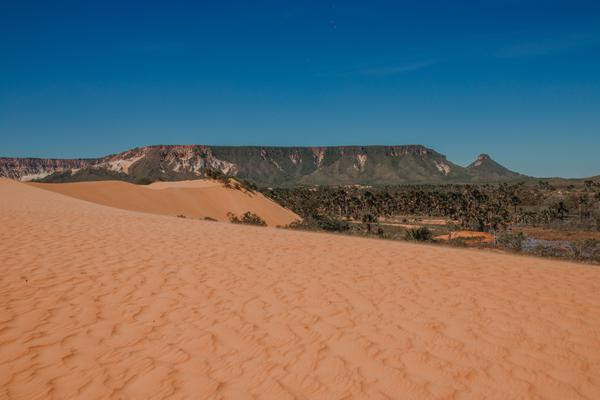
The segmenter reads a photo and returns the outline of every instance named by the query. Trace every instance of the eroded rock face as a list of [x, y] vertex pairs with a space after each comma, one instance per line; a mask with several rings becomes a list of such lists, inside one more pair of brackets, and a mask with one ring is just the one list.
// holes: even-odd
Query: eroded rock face
[[476, 159], [471, 165], [472, 167], [476, 167], [480, 166], [485, 162], [489, 160], [491, 160], [490, 156], [486, 154], [480, 154]]
[[[25, 158], [0, 158], [0, 176], [21, 180], [40, 179], [46, 181], [61, 182], [106, 179], [115, 179], [135, 181], [170, 180], [191, 179], [205, 177], [209, 170], [250, 180], [260, 185], [268, 186], [300, 184], [334, 185], [339, 184], [387, 184], [469, 182], [488, 172], [488, 168], [477, 168], [483, 164], [494, 163], [487, 155], [481, 155], [471, 166], [464, 168], [448, 161], [445, 156], [421, 145], [383, 146], [290, 147], [176, 145], [160, 145], [135, 148], [118, 154], [109, 155], [98, 159], [47, 159]], [[505, 169], [494, 168], [494, 179], [518, 175]]]
[[96, 160], [80, 159], [52, 159], [30, 158], [0, 158], [0, 176], [18, 180], [26, 181], [34, 179], [41, 179], [53, 173], [60, 171], [82, 168], [92, 164]]

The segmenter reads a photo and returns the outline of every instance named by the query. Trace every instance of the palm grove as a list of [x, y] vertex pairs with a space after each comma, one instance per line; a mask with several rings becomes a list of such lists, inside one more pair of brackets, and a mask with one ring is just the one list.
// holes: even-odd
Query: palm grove
[[354, 186], [336, 187], [315, 187], [275, 188], [262, 191], [267, 195], [285, 207], [289, 208], [304, 218], [308, 224], [313, 223], [317, 226], [325, 221], [328, 228], [333, 221], [355, 220], [370, 223], [382, 218], [406, 215], [415, 215], [445, 218], [455, 222], [460, 228], [479, 231], [501, 231], [514, 226], [549, 226], [600, 231], [600, 182], [587, 181], [581, 188], [569, 187], [563, 190], [554, 187], [544, 180], [535, 185], [515, 184], [481, 185], [422, 185], [363, 187]]

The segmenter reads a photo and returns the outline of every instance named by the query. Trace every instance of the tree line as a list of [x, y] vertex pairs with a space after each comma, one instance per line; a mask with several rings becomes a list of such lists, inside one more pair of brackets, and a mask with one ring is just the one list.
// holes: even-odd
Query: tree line
[[283, 206], [292, 210], [303, 218], [318, 221], [326, 220], [328, 225], [332, 225], [334, 220], [354, 220], [366, 222], [373, 222], [380, 218], [387, 218], [404, 215], [414, 215], [446, 218], [455, 221], [461, 228], [480, 231], [502, 230], [512, 225], [542, 226], [552, 224], [570, 224], [585, 229], [600, 229], [600, 190], [594, 191], [593, 185], [586, 185], [581, 189], [559, 190], [544, 182], [534, 186], [522, 184], [446, 185], [416, 185], [369, 187], [350, 186], [342, 187], [305, 187], [262, 189], [263, 193]]

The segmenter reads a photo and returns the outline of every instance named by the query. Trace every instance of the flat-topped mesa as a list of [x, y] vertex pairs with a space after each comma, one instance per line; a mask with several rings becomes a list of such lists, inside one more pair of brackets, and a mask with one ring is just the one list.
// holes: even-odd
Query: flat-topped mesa
[[[444, 155], [422, 145], [314, 146], [304, 147], [247, 146], [169, 145], [153, 145], [134, 148], [121, 153], [113, 154], [98, 159], [78, 160], [0, 159], [0, 176], [23, 180], [37, 179], [47, 182], [62, 182], [116, 179], [144, 183], [157, 180], [177, 180], [201, 178], [214, 171], [252, 181], [261, 186], [312, 185], [375, 185], [421, 183], [451, 183], [470, 182], [478, 178], [479, 169], [472, 165], [465, 168], [448, 161]], [[485, 154], [480, 162], [492, 161]], [[494, 179], [503, 179], [502, 174], [494, 174]]]
[[154, 145], [139, 147], [121, 153], [111, 154], [103, 159], [124, 156], [128, 156], [144, 153], [151, 151], [158, 151], [170, 153], [178, 153], [182, 155], [193, 153], [210, 153], [212, 149], [225, 150], [229, 150], [240, 152], [254, 153], [258, 151], [265, 153], [291, 153], [308, 150], [319, 151], [333, 151], [357, 153], [371, 152], [374, 153], [384, 153], [392, 155], [405, 155], [409, 154], [418, 155], [424, 155], [429, 154], [444, 157], [446, 157], [434, 150], [421, 145], [355, 145], [333, 146], [219, 146], [199, 145], [196, 144], [192, 145]]

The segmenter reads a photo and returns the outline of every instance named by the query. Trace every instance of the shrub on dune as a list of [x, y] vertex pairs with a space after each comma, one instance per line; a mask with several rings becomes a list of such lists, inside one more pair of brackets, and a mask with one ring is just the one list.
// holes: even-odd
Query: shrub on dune
[[262, 226], [267, 226], [266, 222], [259, 216], [249, 211], [248, 211], [241, 216], [241, 217], [234, 214], [230, 212], [227, 215], [229, 219], [232, 223]]

